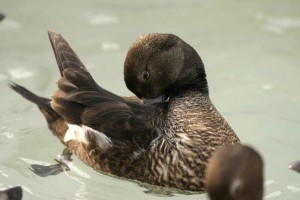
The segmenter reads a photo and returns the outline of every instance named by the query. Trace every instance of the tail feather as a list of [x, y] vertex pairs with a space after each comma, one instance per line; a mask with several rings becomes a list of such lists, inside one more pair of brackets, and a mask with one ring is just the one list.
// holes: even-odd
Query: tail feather
[[51, 100], [46, 98], [40, 97], [34, 94], [25, 88], [19, 85], [14, 83], [10, 83], [9, 85], [11, 89], [18, 93], [26, 99], [36, 104], [39, 108], [39, 109], [44, 110], [50, 114], [53, 118], [59, 118], [60, 116], [58, 113], [54, 111], [50, 105]]
[[19, 85], [14, 83], [10, 83], [9, 85], [11, 89], [12, 89], [18, 93], [26, 99], [36, 104], [39, 108], [43, 114], [46, 119], [49, 128], [55, 136], [56, 135], [63, 143], [63, 138], [65, 133], [67, 129], [67, 124], [63, 117], [56, 112], [51, 106], [50, 104], [51, 100], [46, 98], [40, 97], [34, 94], [25, 88]]

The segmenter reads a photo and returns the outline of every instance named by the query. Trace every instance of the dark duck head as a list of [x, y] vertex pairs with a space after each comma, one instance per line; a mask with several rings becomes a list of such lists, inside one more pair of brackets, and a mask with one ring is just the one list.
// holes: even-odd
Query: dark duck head
[[0, 12], [0, 21], [4, 20], [5, 16], [5, 15]]
[[12, 188], [11, 188], [1, 191], [0, 192], [0, 200], [21, 200], [23, 195], [22, 189], [21, 186], [17, 186]]
[[290, 163], [288, 167], [288, 168], [297, 172], [300, 173], [300, 161], [295, 161], [291, 163]]
[[172, 34], [163, 34], [156, 33], [152, 34], [147, 34], [138, 38], [130, 48], [125, 60], [124, 74], [127, 87], [137, 96], [144, 99], [155, 99], [162, 100], [176, 95], [187, 88], [198, 88], [204, 94], [208, 94], [208, 89], [205, 71], [203, 63], [200, 57], [192, 47], [178, 37]]
[[262, 200], [263, 190], [263, 163], [262, 159], [258, 153], [252, 148], [247, 146], [234, 145], [228, 145], [221, 147], [214, 153], [212, 157], [208, 163], [205, 179], [206, 185], [206, 189], [208, 193], [211, 200]]

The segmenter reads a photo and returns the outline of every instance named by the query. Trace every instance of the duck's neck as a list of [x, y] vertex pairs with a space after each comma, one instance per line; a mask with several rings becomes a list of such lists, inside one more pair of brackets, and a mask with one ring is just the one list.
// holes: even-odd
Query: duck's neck
[[210, 101], [209, 98], [208, 89], [203, 88], [198, 86], [193, 85], [193, 86], [186, 85], [185, 87], [181, 87], [180, 89], [173, 92], [172, 94], [169, 98], [169, 102], [176, 101], [178, 101], [178, 99], [182, 99], [183, 98], [189, 101], [195, 101], [195, 100], [200, 98], [201, 99], [206, 99]]
[[194, 92], [199, 93], [199, 95], [209, 96], [209, 91], [207, 81], [205, 77], [205, 75], [199, 75], [198, 74], [199, 78], [196, 78], [192, 81], [183, 80], [177, 81], [170, 87], [169, 88], [165, 93], [170, 99], [175, 98], [178, 96], [181, 96], [187, 94], [185, 93]]

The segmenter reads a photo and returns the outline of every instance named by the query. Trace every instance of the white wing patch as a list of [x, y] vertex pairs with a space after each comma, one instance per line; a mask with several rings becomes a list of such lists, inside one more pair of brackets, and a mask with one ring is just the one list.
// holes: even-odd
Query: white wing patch
[[76, 140], [82, 143], [88, 144], [88, 142], [85, 137], [86, 132], [81, 126], [73, 124], [68, 124], [68, 128], [69, 127], [66, 133], [64, 138], [64, 142], [67, 142], [71, 140]]
[[111, 147], [112, 147], [112, 142], [110, 138], [109, 138], [103, 133], [99, 131], [93, 129], [89, 127], [84, 126], [82, 127], [86, 129], [88, 134], [93, 134], [95, 138], [95, 140], [97, 144], [101, 149], [106, 150]]
[[97, 143], [97, 144], [101, 149], [106, 150], [111, 147], [112, 147], [112, 143], [110, 138], [109, 138], [103, 133], [99, 131], [93, 129], [87, 126], [82, 125], [82, 126], [77, 125], [73, 124], [68, 124], [68, 128], [69, 127], [66, 133], [64, 138], [64, 142], [67, 142], [71, 140], [76, 140], [81, 143], [88, 144], [89, 144], [89, 140], [88, 142], [86, 135], [92, 136], [90, 137], [94, 139], [92, 140]]

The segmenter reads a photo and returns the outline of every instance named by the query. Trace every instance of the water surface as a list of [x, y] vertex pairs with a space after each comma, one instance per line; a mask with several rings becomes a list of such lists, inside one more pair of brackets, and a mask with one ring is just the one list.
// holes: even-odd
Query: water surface
[[[125, 86], [123, 79], [123, 61], [129, 46], [138, 36], [150, 32], [168, 32], [176, 34], [195, 48], [202, 58], [206, 66], [211, 98], [215, 105], [228, 121], [243, 142], [256, 148], [264, 158], [265, 168], [265, 199], [300, 199], [300, 175], [288, 170], [287, 166], [292, 161], [300, 159], [300, 77], [300, 39], [300, 2], [295, 0], [277, 1], [240, 1], [234, 0], [224, 1], [218, 0], [190, 1], [186, 2], [177, 0], [127, 1], [116, 0], [110, 1], [89, 0], [85, 1], [54, 1], [36, 0], [26, 1], [9, 0], [1, 2], [0, 12], [6, 14], [6, 19], [0, 23], [0, 87], [1, 95], [0, 136], [0, 189], [20, 184], [24, 189], [24, 199], [161, 199], [163, 194], [151, 191], [136, 183], [97, 173], [75, 158], [71, 172], [43, 178], [36, 175], [29, 170], [30, 163], [53, 163], [53, 158], [60, 154], [63, 147], [47, 128], [44, 118], [36, 107], [13, 92], [6, 86], [10, 80], [29, 88], [37, 94], [49, 97], [56, 88], [55, 82], [58, 78], [59, 74], [49, 41], [45, 30], [51, 29], [63, 34], [88, 67], [91, 73], [101, 86], [119, 95], [132, 95]], [[186, 194], [172, 193], [170, 199], [207, 199], [206, 194]]]

